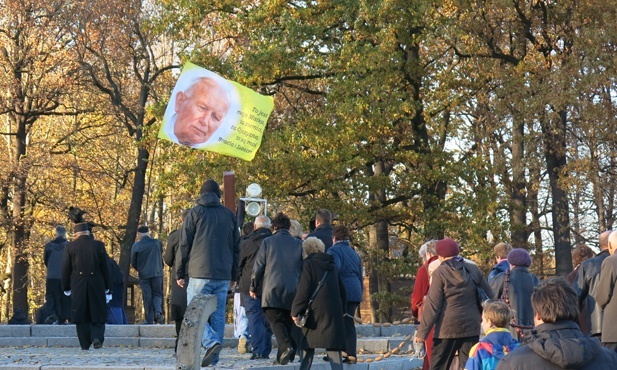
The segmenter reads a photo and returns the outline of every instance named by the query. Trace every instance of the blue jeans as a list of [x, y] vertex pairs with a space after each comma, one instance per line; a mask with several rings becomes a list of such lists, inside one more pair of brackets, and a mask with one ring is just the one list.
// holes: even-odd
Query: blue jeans
[[249, 328], [251, 339], [251, 344], [253, 348], [253, 352], [263, 357], [268, 357], [272, 349], [272, 331], [268, 321], [261, 307], [261, 297], [254, 299], [249, 296], [243, 294], [244, 305], [249, 324]]
[[[225, 319], [227, 295], [230, 281], [226, 280], [201, 279], [191, 277], [187, 289], [187, 301], [190, 305], [192, 298], [198, 294], [211, 294], [216, 296], [217, 300], [217, 306], [216, 310], [210, 317], [206, 325], [202, 338], [202, 346], [207, 349], [211, 347], [216, 343], [221, 344], [223, 343], [225, 327]], [[216, 364], [219, 359], [219, 354], [216, 354], [212, 365]]]

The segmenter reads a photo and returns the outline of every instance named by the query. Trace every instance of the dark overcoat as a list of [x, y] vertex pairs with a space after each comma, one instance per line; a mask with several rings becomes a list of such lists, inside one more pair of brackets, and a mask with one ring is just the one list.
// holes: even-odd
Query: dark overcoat
[[169, 235], [167, 239], [167, 247], [163, 256], [163, 260], [167, 266], [171, 267], [171, 304], [179, 307], [183, 310], [185, 310], [187, 305], [187, 295], [188, 277], [185, 277], [185, 284], [183, 288], [177, 284], [176, 266], [182, 258], [179, 252], [180, 240], [180, 230], [174, 230]]
[[300, 279], [290, 314], [294, 317], [305, 312], [310, 298], [327, 270], [328, 274], [322, 287], [318, 292], [311, 306], [312, 312], [307, 322], [307, 327], [302, 330], [306, 340], [304, 348], [324, 348], [334, 350], [344, 350], [346, 346], [344, 323], [343, 317], [346, 305], [346, 297], [344, 285], [340, 279], [332, 256], [324, 253], [313, 253], [304, 260]]
[[615, 330], [615, 323], [617, 320], [617, 252], [603, 259], [601, 267], [600, 277], [596, 293], [596, 301], [603, 310], [602, 337], [602, 343], [617, 343], [617, 330]]
[[63, 291], [71, 291], [71, 318], [73, 323], [91, 322], [96, 323], [105, 323], [107, 319], [107, 313], [105, 291], [111, 288], [111, 280], [107, 262], [108, 257], [103, 243], [88, 235], [82, 235], [67, 244], [62, 274]]

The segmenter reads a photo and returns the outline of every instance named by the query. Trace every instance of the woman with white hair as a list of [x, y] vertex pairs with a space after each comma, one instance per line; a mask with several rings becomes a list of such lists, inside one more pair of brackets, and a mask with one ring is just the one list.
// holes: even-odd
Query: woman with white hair
[[292, 319], [298, 324], [298, 317], [309, 309], [310, 314], [302, 330], [303, 336], [300, 347], [305, 351], [300, 368], [302, 370], [311, 369], [315, 348], [325, 348], [332, 369], [343, 370], [341, 351], [345, 349], [346, 343], [344, 324], [343, 320], [346, 304], [345, 288], [339, 278], [333, 256], [324, 253], [325, 247], [322, 241], [315, 237], [309, 237], [303, 243], [303, 249], [305, 257], [298, 286], [291, 310]]
[[[438, 261], [438, 256], [435, 249], [437, 240], [430, 240], [422, 245], [418, 251], [423, 263], [417, 271], [413, 291], [411, 297], [411, 301], [412, 315], [420, 321], [422, 320], [422, 315], [424, 298], [428, 293], [430, 282], [430, 278], [429, 267], [434, 261]], [[426, 354], [422, 369], [427, 370], [430, 368], [430, 361], [433, 336], [433, 331], [431, 331], [425, 342]]]

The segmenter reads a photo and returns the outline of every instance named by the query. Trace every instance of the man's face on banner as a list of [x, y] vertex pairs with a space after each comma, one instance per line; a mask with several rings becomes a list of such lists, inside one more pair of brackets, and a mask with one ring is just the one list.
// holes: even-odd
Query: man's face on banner
[[184, 92], [178, 92], [176, 97], [175, 110], [177, 115], [174, 128], [174, 132], [180, 144], [191, 146], [202, 143], [208, 140], [221, 124], [228, 111], [230, 103], [227, 92], [213, 79], [209, 78], [201, 78]]

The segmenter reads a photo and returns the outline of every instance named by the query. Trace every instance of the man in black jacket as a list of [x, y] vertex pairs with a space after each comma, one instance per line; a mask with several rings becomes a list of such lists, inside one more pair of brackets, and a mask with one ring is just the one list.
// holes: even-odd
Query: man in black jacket
[[68, 243], [66, 236], [66, 228], [62, 225], [57, 225], [55, 229], [55, 239], [47, 243], [44, 250], [44, 263], [47, 268], [46, 285], [46, 293], [45, 298], [48, 303], [49, 311], [47, 317], [43, 317], [44, 323], [63, 324], [70, 318], [70, 308], [71, 302], [70, 297], [65, 296], [62, 291], [62, 267], [66, 244]]
[[[170, 309], [169, 311], [170, 319], [174, 321], [175, 325], [176, 333], [175, 348], [174, 352], [176, 352], [182, 321], [183, 320], [187, 305], [187, 297], [186, 284], [183, 288], [176, 283], [177, 279], [175, 269], [181, 258], [176, 258], [179, 249], [180, 239], [180, 230], [176, 229], [170, 233], [167, 239], [167, 247], [163, 256], [164, 261], [171, 269], [171, 278], [172, 282], [171, 286]], [[189, 210], [183, 210], [181, 218], [182, 222]]]
[[552, 369], [612, 370], [617, 368], [617, 353], [603, 347], [598, 339], [584, 335], [576, 322], [579, 312], [576, 292], [563, 277], [551, 277], [537, 286], [531, 298], [534, 314], [535, 327], [526, 339], [525, 345], [513, 351], [498, 363], [497, 370]]
[[325, 209], [317, 209], [315, 217], [315, 230], [310, 233], [307, 237], [316, 237], [324, 243], [325, 247], [325, 253], [331, 247], [333, 243], [332, 236], [332, 214], [329, 210]]
[[225, 316], [228, 290], [232, 290], [238, 277], [238, 265], [240, 234], [235, 215], [232, 211], [222, 205], [220, 201], [221, 193], [218, 183], [213, 180], [208, 180], [201, 186], [201, 196], [196, 205], [188, 211], [183, 224], [180, 240], [181, 261], [176, 268], [177, 280], [178, 285], [185, 286], [185, 277], [190, 276], [187, 289], [187, 300], [188, 304], [198, 294], [211, 294], [217, 296], [217, 308], [206, 325], [202, 339], [202, 345], [206, 350], [201, 366], [215, 365], [218, 361], [223, 341], [225, 325]]
[[606, 257], [610, 255], [608, 249], [608, 237], [612, 231], [604, 231], [599, 238], [599, 244], [601, 251], [598, 255], [583, 262], [580, 266], [577, 274], [578, 278], [575, 288], [578, 294], [579, 307], [582, 307], [586, 299], [590, 298], [589, 307], [591, 311], [591, 335], [596, 337], [601, 338], [602, 330], [603, 310], [597, 303], [595, 299], [597, 292], [598, 285], [602, 263]]
[[131, 265], [137, 270], [139, 278], [139, 282], [142, 293], [143, 303], [145, 314], [145, 324], [152, 324], [155, 322], [163, 325], [164, 321], [162, 304], [163, 302], [163, 274], [162, 243], [157, 239], [151, 238], [149, 234], [149, 230], [147, 226], [140, 226], [137, 231], [140, 239], [132, 246], [131, 253]]
[[240, 244], [240, 262], [239, 269], [240, 273], [238, 290], [242, 295], [242, 300], [249, 323], [249, 330], [253, 349], [251, 359], [261, 359], [268, 358], [272, 348], [272, 331], [265, 315], [262, 310], [261, 303], [261, 291], [256, 291], [256, 298], [250, 297], [250, 290], [251, 276], [254, 264], [255, 258], [263, 240], [272, 235], [270, 230], [271, 222], [267, 216], [261, 215], [256, 218], [254, 222], [254, 231], [247, 236]]
[[296, 342], [294, 338], [294, 326], [290, 312], [299, 280], [302, 264], [302, 242], [290, 234], [289, 229], [291, 223], [289, 217], [282, 213], [278, 213], [272, 221], [272, 226], [275, 231], [274, 235], [264, 239], [255, 258], [251, 279], [250, 295], [253, 299], [257, 299], [257, 293], [261, 291], [261, 303], [278, 343], [277, 363], [285, 365], [293, 358], [297, 349]]

